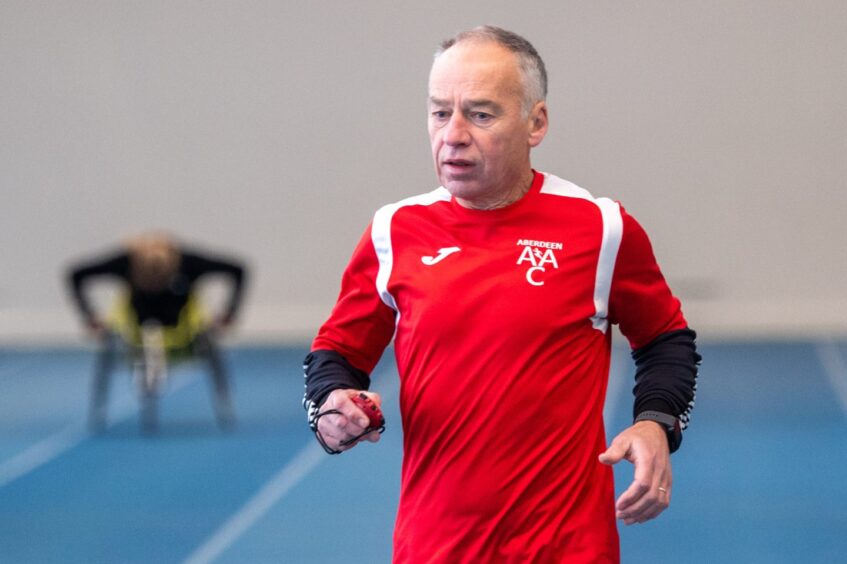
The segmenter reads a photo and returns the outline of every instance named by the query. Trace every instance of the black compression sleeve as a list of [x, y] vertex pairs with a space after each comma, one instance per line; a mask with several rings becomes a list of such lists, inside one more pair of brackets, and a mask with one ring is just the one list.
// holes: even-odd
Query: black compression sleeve
[[332, 390], [348, 388], [363, 390], [368, 390], [370, 383], [370, 379], [367, 373], [354, 367], [338, 352], [331, 350], [317, 350], [309, 353], [304, 359], [305, 393], [303, 403], [308, 412], [311, 406], [319, 407]]
[[687, 426], [689, 415], [694, 403], [698, 370], [701, 357], [697, 352], [695, 343], [696, 333], [692, 330], [687, 328], [662, 334], [645, 346], [633, 351], [632, 356], [636, 365], [633, 416], [649, 410], [670, 414], [679, 418], [683, 429]]

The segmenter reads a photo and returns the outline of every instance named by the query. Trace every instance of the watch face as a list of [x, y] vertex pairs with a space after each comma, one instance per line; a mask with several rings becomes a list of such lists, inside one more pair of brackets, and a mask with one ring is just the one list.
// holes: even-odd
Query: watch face
[[668, 429], [668, 439], [670, 452], [673, 452], [677, 450], [681, 444], [682, 438], [681, 426], [679, 420], [677, 419], [672, 427]]

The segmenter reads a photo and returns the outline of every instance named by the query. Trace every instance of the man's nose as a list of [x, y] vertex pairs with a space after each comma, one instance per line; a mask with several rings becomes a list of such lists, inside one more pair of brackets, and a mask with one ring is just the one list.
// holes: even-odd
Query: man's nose
[[447, 145], [456, 146], [467, 145], [470, 141], [469, 125], [465, 117], [458, 112], [451, 116], [449, 121], [445, 127], [444, 136], [444, 141]]

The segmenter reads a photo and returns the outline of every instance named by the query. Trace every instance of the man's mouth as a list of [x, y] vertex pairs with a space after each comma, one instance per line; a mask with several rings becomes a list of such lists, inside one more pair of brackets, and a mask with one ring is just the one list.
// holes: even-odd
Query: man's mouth
[[442, 165], [449, 167], [463, 168], [467, 168], [471, 167], [475, 164], [471, 161], [460, 159], [447, 159], [442, 161]]

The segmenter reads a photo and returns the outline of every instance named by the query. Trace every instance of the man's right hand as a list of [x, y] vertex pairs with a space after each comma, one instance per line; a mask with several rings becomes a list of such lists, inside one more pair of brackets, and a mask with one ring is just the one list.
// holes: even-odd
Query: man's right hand
[[380, 438], [380, 432], [375, 430], [348, 444], [341, 444], [364, 433], [369, 427], [369, 417], [363, 410], [354, 403], [352, 399], [355, 395], [363, 393], [367, 396], [380, 408], [381, 400], [379, 393], [348, 389], [338, 389], [331, 392], [320, 408], [319, 413], [335, 410], [341, 413], [335, 414], [330, 414], [320, 417], [317, 423], [318, 431], [325, 442], [330, 448], [340, 451], [348, 450], [363, 440], [376, 443]]

